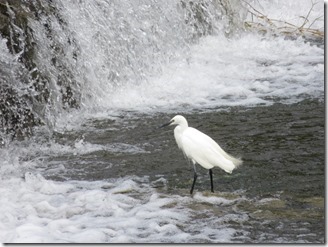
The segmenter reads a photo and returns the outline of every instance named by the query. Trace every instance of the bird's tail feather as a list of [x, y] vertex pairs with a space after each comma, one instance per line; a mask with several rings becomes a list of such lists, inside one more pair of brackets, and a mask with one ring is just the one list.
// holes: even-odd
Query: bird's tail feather
[[241, 164], [242, 166], [243, 160], [242, 162], [241, 158], [237, 158], [230, 156], [231, 161], [233, 162], [236, 168], [240, 166]]
[[226, 172], [232, 173], [232, 171], [241, 165], [242, 165], [243, 161], [242, 162], [241, 158], [237, 158], [232, 156], [229, 154], [225, 152], [224, 151], [224, 156], [228, 159], [233, 163], [234, 167], [231, 167], [231, 170], [229, 171], [226, 170]]

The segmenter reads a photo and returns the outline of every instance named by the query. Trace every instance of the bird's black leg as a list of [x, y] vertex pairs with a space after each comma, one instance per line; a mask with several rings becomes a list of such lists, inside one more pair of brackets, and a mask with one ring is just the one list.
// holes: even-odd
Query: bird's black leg
[[212, 169], [209, 169], [209, 173], [211, 182], [211, 192], [214, 192], [213, 183]]
[[193, 164], [194, 172], [194, 178], [190, 192], [191, 196], [193, 193], [194, 187], [197, 177], [196, 169], [195, 164]]
[[197, 178], [197, 174], [198, 173], [194, 172], [194, 178], [190, 192], [191, 196], [193, 194], [194, 186]]

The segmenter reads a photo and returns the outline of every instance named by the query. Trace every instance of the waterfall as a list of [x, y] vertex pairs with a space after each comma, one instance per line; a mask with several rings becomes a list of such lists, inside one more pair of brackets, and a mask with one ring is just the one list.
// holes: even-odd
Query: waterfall
[[110, 97], [115, 90], [120, 90], [123, 86], [136, 85], [146, 81], [153, 75], [160, 74], [164, 65], [187, 53], [191, 44], [197, 43], [200, 37], [213, 34], [223, 33], [228, 36], [232, 35], [242, 28], [242, 20], [246, 15], [239, 1], [184, 1], [186, 0], [163, 2], [152, 0], [128, 1], [110, 1], [64, 0], [44, 1], [40, 0], [31, 2], [19, 1], [0, 3], [0, 18], [3, 23], [0, 27], [0, 62], [1, 66], [0, 85], [1, 140], [31, 136], [35, 125], [44, 125], [51, 130], [62, 112], [86, 107], [95, 108], [103, 106], [106, 98]]

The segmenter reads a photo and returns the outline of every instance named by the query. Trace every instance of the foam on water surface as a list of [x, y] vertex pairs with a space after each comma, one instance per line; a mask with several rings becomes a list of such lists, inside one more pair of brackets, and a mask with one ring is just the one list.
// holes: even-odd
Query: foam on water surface
[[[208, 213], [206, 226], [201, 223], [204, 219], [198, 218], [197, 214], [207, 214], [206, 210], [194, 211], [188, 207], [195, 204], [194, 200], [188, 196], [167, 195], [159, 193], [149, 185], [147, 177], [141, 178], [135, 177], [131, 178], [113, 179], [108, 181], [86, 182], [77, 181], [63, 182], [48, 181], [39, 174], [27, 172], [23, 178], [13, 178], [0, 181], [1, 200], [0, 207], [1, 212], [0, 237], [1, 242], [12, 243], [94, 243], [113, 242], [117, 243], [138, 242], [190, 242], [199, 241], [230, 242], [235, 230], [224, 227], [224, 221], [219, 224], [220, 220]], [[224, 205], [233, 203], [226, 199], [212, 197], [208, 199], [198, 193], [195, 198], [198, 204], [207, 203]], [[193, 225], [189, 225], [189, 220], [193, 220]]]
[[108, 104], [121, 109], [133, 109], [144, 112], [151, 111], [178, 111], [182, 109], [199, 109], [241, 105], [246, 106], [267, 105], [275, 102], [294, 103], [308, 97], [322, 97], [324, 68], [323, 59], [323, 49], [301, 40], [287, 40], [281, 37], [270, 39], [251, 34], [234, 39], [216, 36], [203, 38], [199, 44], [191, 47], [191, 55], [182, 60], [174, 62], [163, 69], [163, 75], [149, 79], [149, 82], [140, 85], [126, 87], [114, 93], [112, 97], [108, 99]]

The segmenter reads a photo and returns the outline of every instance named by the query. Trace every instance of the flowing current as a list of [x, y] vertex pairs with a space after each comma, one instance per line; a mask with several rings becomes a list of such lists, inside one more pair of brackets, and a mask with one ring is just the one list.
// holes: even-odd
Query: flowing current
[[[7, 16], [9, 29], [0, 36], [1, 129], [0, 170], [0, 242], [9, 243], [319, 243], [325, 243], [324, 200], [325, 193], [324, 130], [324, 39], [306, 36], [309, 29], [323, 31], [323, 3], [308, 1], [162, 1], [95, 1], [55, 0], [50, 2], [40, 1], [21, 7], [27, 13], [23, 22], [10, 1], [0, 4], [0, 18]], [[218, 169], [214, 169], [214, 193], [210, 193], [210, 182], [207, 170], [198, 167], [199, 176], [193, 196], [188, 195], [194, 174], [175, 143], [172, 130], [156, 128], [177, 114], [184, 115], [192, 126], [211, 136], [226, 151], [245, 160], [243, 165], [229, 175]], [[256, 13], [268, 17], [271, 21], [256, 17]]]

